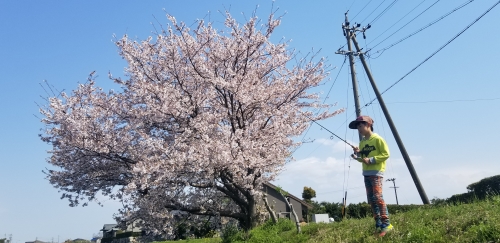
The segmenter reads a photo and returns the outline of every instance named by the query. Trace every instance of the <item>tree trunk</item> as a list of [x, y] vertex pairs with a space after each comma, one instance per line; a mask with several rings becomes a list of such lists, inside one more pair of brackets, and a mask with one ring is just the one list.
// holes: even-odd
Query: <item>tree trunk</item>
[[248, 231], [257, 226], [256, 210], [255, 199], [253, 196], [248, 196], [250, 197], [247, 197], [248, 202], [248, 206], [246, 208], [247, 212], [245, 217], [239, 220], [240, 226], [241, 226], [243, 230]]
[[290, 210], [292, 213], [295, 219], [296, 227], [297, 227], [297, 231], [300, 235], [301, 232], [301, 229], [299, 220], [297, 215], [294, 209], [292, 204], [291, 203], [287, 201], [290, 208]]
[[267, 199], [267, 195], [264, 194], [263, 197], [263, 201], [264, 199], [265, 206], [268, 211], [273, 222], [274, 223], [276, 224], [277, 222], [276, 214], [275, 214], [274, 210], [270, 207]]
[[301, 229], [299, 220], [297, 214], [296, 214], [292, 204], [289, 202], [288, 198], [284, 196], [284, 195], [280, 193], [285, 200], [285, 201], [289, 207], [290, 209], [290, 211], [293, 215], [295, 220], [297, 231], [300, 235], [301, 232]]

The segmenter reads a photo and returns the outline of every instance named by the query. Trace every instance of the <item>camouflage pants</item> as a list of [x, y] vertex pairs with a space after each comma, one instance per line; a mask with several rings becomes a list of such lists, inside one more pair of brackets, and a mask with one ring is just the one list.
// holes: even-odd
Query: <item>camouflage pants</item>
[[364, 179], [367, 196], [367, 201], [371, 206], [374, 219], [376, 223], [376, 227], [380, 227], [382, 228], [387, 226], [390, 224], [389, 217], [389, 213], [387, 207], [383, 198], [382, 187], [383, 177], [379, 176], [365, 176]]

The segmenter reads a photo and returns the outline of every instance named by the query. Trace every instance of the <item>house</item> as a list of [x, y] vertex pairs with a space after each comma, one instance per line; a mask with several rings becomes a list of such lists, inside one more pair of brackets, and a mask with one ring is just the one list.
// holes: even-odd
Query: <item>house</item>
[[99, 231], [103, 231], [103, 234], [101, 243], [103, 239], [107, 243], [110, 239], [121, 238], [134, 237], [138, 235], [142, 235], [144, 233], [143, 232], [140, 228], [136, 226], [136, 222], [132, 224], [128, 225], [126, 230], [122, 231], [120, 228], [119, 229], [117, 224], [104, 224], [103, 228]]
[[[276, 186], [268, 182], [263, 184], [262, 191], [266, 194], [269, 205], [275, 212], [278, 218], [288, 218], [295, 222], [295, 219], [291, 213], [290, 208]], [[292, 205], [299, 220], [303, 220], [307, 221], [307, 217], [309, 210], [313, 208], [312, 205], [289, 193], [286, 197]], [[117, 224], [105, 224], [101, 230], [104, 233], [102, 238], [106, 243], [108, 238], [109, 239], [117, 238], [117, 231], [120, 230], [117, 226]], [[210, 221], [220, 227], [219, 223], [224, 225], [224, 224], [228, 223], [228, 218], [220, 219], [218, 223], [216, 218], [211, 218]], [[126, 232], [141, 232], [141, 229], [132, 224], [128, 226]], [[172, 213], [174, 214], [174, 218], [180, 218], [184, 215], [189, 213], [175, 210]], [[261, 200], [258, 204], [262, 205], [265, 203]]]
[[[288, 205], [276, 186], [268, 182], [263, 184], [263, 190], [265, 194], [266, 192], [268, 202], [275, 212], [278, 218], [283, 218], [285, 217], [295, 221], [294, 217], [291, 214], [290, 209]], [[308, 211], [313, 208], [313, 206], [304, 201], [297, 197], [289, 193], [286, 197], [287, 197], [292, 205], [300, 222], [301, 219], [307, 220]]]
[[117, 226], [117, 224], [104, 224], [103, 228], [99, 231], [103, 231], [103, 235], [102, 237], [103, 239], [108, 238], [114, 238], [116, 237], [116, 233], [119, 229], [120, 230]]

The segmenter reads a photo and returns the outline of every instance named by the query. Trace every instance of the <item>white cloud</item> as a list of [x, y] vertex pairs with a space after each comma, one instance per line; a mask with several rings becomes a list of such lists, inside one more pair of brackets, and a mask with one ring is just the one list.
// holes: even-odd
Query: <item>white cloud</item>
[[[396, 166], [406, 165], [406, 164], [403, 158], [398, 156], [398, 157], [391, 156], [393, 157], [389, 158], [388, 163], [391, 163]], [[424, 159], [424, 157], [419, 155], [409, 155], [412, 164], [421, 164]]]
[[[347, 144], [345, 142], [336, 140], [320, 138], [315, 140], [315, 143], [319, 143], [320, 144], [331, 148], [332, 149], [331, 152], [334, 153], [344, 153], [347, 151], [348, 155], [352, 153], [352, 148]], [[354, 142], [347, 140], [350, 144], [355, 144]]]
[[[286, 165], [284, 170], [273, 183], [280, 186], [285, 190], [300, 198], [304, 186], [312, 187], [317, 192], [317, 196], [314, 200], [321, 201], [338, 202], [342, 200], [343, 190], [345, 187], [354, 188], [363, 196], [364, 192], [363, 180], [361, 176], [361, 165], [357, 162], [348, 158], [344, 159], [340, 159], [333, 157], [329, 157], [322, 159], [315, 157], [311, 157], [293, 162]], [[360, 200], [365, 200], [364, 197]], [[351, 168], [349, 171], [349, 164]]]
[[[361, 164], [348, 158], [344, 160], [343, 155], [322, 158], [315, 156], [293, 162], [286, 165], [284, 170], [273, 183], [282, 187], [297, 197], [301, 197], [304, 186], [312, 187], [317, 193], [316, 201], [341, 202], [344, 195], [344, 189], [347, 188], [348, 196], [348, 203], [358, 203], [366, 200], [363, 178], [361, 174]], [[467, 186], [484, 178], [497, 175], [500, 170], [500, 165], [481, 166], [480, 161], [464, 161], [460, 164], [451, 164], [447, 161], [416, 155], [410, 155], [418, 177], [429, 200], [436, 198], [446, 199], [453, 195], [467, 192]], [[384, 177], [386, 179], [395, 178], [398, 200], [399, 204], [422, 204], [422, 200], [411, 175], [403, 159], [399, 157], [391, 159], [388, 163]], [[384, 181], [384, 198], [389, 205], [397, 203], [392, 181]], [[324, 139], [316, 141], [332, 148], [339, 143]]]

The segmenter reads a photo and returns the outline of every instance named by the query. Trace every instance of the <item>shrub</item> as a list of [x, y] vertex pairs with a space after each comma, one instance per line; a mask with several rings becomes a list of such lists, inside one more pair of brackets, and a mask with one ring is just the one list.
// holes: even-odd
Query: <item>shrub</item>
[[245, 240], [244, 233], [240, 231], [236, 225], [234, 224], [229, 224], [224, 227], [221, 235], [222, 243], [228, 243], [240, 241], [244, 241]]
[[488, 177], [481, 180], [477, 182], [471, 184], [467, 186], [467, 188], [469, 192], [474, 194], [478, 199], [484, 199], [489, 196], [494, 195], [498, 195], [500, 192], [500, 175], [495, 175], [497, 176]]

